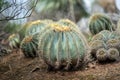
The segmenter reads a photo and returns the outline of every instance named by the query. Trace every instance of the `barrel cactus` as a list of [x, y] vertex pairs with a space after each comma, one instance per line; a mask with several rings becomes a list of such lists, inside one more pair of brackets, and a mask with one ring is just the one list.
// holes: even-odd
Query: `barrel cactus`
[[96, 58], [99, 59], [97, 60], [101, 62], [102, 60], [102, 62], [106, 60], [107, 58], [107, 50], [105, 48], [101, 48], [99, 49], [98, 49], [96, 53]]
[[26, 58], [27, 57], [32, 57], [33, 58], [37, 56], [37, 52], [38, 42], [38, 35], [37, 34], [35, 35], [27, 36], [22, 40], [21, 45], [20, 47]]
[[90, 17], [89, 22], [89, 26], [88, 24], [90, 32], [94, 35], [98, 33], [103, 30], [105, 30], [114, 31], [115, 29], [112, 23], [112, 22], [109, 17], [103, 14], [97, 13], [95, 14], [94, 14]]
[[13, 34], [11, 35], [10, 35], [8, 39], [9, 45], [11, 48], [12, 49], [14, 49], [17, 48], [15, 49], [19, 48], [20, 44], [20, 39], [19, 34]]
[[94, 41], [89, 44], [91, 49], [91, 55], [94, 57], [96, 57], [96, 53], [98, 49], [106, 47], [105, 46], [105, 45], [104, 41], [100, 40], [96, 40]]
[[108, 48], [112, 48], [112, 47], [120, 49], [120, 45], [119, 47], [120, 44], [120, 40], [116, 39], [109, 39], [106, 43], [108, 47]]
[[118, 59], [119, 55], [120, 55], [118, 50], [115, 48], [110, 48], [108, 51], [108, 59], [109, 59], [113, 61]]
[[48, 68], [57, 69], [62, 69], [67, 70], [79, 68], [82, 64], [84, 60], [85, 55], [87, 52], [87, 48], [88, 48], [86, 40], [80, 32], [75, 29], [71, 27], [62, 25], [57, 23], [53, 23], [49, 25], [38, 34], [40, 35], [39, 38], [38, 51], [40, 56], [41, 56], [44, 61], [48, 66]]

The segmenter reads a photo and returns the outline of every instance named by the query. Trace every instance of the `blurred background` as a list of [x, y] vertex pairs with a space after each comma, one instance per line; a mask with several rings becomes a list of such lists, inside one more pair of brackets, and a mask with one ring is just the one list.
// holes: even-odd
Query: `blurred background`
[[67, 18], [71, 20], [76, 23], [79, 27], [80, 29], [86, 37], [90, 36], [89, 30], [88, 27], [88, 22], [89, 16], [95, 13], [103, 13], [107, 14], [111, 18], [115, 25], [118, 23], [116, 23], [120, 17], [119, 15], [120, 9], [120, 0], [0, 0], [0, 41], [4, 42], [3, 38], [6, 40], [9, 34], [17, 32], [20, 29], [21, 25], [22, 25], [29, 21], [32, 21], [40, 19], [51, 19], [55, 21], [59, 20], [60, 19]]

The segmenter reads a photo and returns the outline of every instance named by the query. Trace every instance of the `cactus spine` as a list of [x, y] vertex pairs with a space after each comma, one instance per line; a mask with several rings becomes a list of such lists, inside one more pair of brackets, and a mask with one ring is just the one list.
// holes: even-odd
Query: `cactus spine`
[[62, 65], [63, 69], [68, 70], [72, 67], [76, 68], [80, 67], [80, 66], [82, 63], [86, 53], [87, 45], [85, 41], [83, 40], [84, 38], [81, 33], [71, 27], [62, 25], [60, 24], [55, 23], [48, 25], [41, 33], [40, 31], [38, 50], [39, 48], [39, 54], [42, 55], [43, 60], [45, 61], [49, 68], [50, 66], [53, 67], [55, 69], [60, 69]]
[[95, 13], [97, 14], [92, 15], [89, 20], [89, 26], [90, 32], [94, 35], [98, 33], [103, 30], [115, 31], [113, 30], [115, 30], [113, 26], [112, 22], [109, 17], [103, 14]]
[[19, 48], [20, 43], [20, 39], [19, 34], [13, 34], [11, 35], [10, 35], [8, 39], [9, 43], [9, 45], [12, 49], [17, 48]]

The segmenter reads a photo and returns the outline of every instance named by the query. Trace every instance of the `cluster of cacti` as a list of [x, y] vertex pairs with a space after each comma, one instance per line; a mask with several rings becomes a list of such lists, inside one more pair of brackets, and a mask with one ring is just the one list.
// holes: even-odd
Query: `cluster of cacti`
[[103, 14], [95, 13], [97, 14], [94, 14], [90, 17], [89, 22], [89, 26], [88, 24], [90, 32], [94, 35], [98, 33], [103, 30], [105, 30], [114, 31], [115, 29], [111, 20], [109, 17]]
[[53, 23], [49, 25], [46, 28], [40, 32], [39, 37], [39, 43], [38, 47], [39, 53], [42, 57], [45, 62], [46, 64], [47, 62], [48, 67], [50, 67], [54, 69], [58, 69], [62, 68], [63, 69], [68, 70], [72, 68], [79, 68], [81, 66], [86, 53], [87, 53], [87, 45], [86, 41], [82, 35], [77, 29], [73, 28], [70, 26], [66, 24], [67, 25], [63, 25], [58, 23]]
[[91, 41], [90, 43], [91, 51], [92, 56], [96, 58], [96, 60], [97, 58], [99, 62], [100, 61], [113, 60], [111, 61], [116, 60], [117, 60], [120, 54], [119, 55], [120, 51], [120, 45], [119, 47], [120, 43], [120, 37], [118, 33], [116, 32], [112, 32], [105, 30], [102, 31], [94, 36]]
[[9, 43], [9, 45], [12, 49], [15, 48], [19, 48], [20, 42], [20, 38], [19, 34], [13, 34], [11, 35], [10, 35], [8, 39]]
[[22, 40], [21, 45], [20, 47], [22, 51], [26, 57], [36, 57], [37, 55], [38, 39], [38, 34], [34, 34], [36, 35], [31, 35], [26, 37]]
[[113, 61], [118, 59], [120, 51], [120, 34], [116, 31], [112, 31], [115, 29], [114, 28], [111, 21], [107, 16], [100, 14], [95, 14], [90, 18], [89, 27], [92, 34], [97, 34], [93, 36], [88, 46], [87, 42], [85, 38], [79, 30], [78, 26], [73, 22], [67, 19], [62, 19], [58, 21], [55, 22], [51, 20], [39, 20], [31, 22], [26, 23], [20, 30], [18, 33], [19, 34], [15, 34], [9, 37], [9, 43], [12, 48], [15, 48], [20, 46], [20, 48], [25, 56], [28, 57], [32, 57], [41, 56], [41, 57], [48, 66], [48, 68], [55, 69], [66, 69], [64, 70], [76, 69], [80, 67], [84, 62], [85, 57], [88, 52], [89, 47], [91, 51], [90, 53], [93, 57], [99, 61], [103, 61], [101, 62], [108, 60]]

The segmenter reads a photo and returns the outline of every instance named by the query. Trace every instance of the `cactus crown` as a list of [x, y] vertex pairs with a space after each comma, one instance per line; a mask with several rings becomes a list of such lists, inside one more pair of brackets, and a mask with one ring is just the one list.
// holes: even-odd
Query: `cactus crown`
[[38, 20], [36, 21], [31, 22], [28, 26], [29, 27], [33, 25], [38, 24], [42, 21]]
[[95, 14], [90, 17], [90, 21], [96, 21], [96, 20], [101, 18], [102, 17], [110, 19], [109, 18], [109, 17], [105, 15], [98, 13]]
[[72, 29], [70, 27], [62, 25], [55, 23], [53, 23], [48, 26], [52, 27], [55, 31], [65, 32], [63, 31], [70, 31]]
[[24, 38], [23, 42], [27, 42], [25, 43], [30, 42], [31, 42], [33, 37], [31, 36], [27, 36], [29, 37]]
[[68, 26], [76, 28], [78, 26], [76, 24], [68, 19], [62, 19], [58, 21], [58, 23]]

